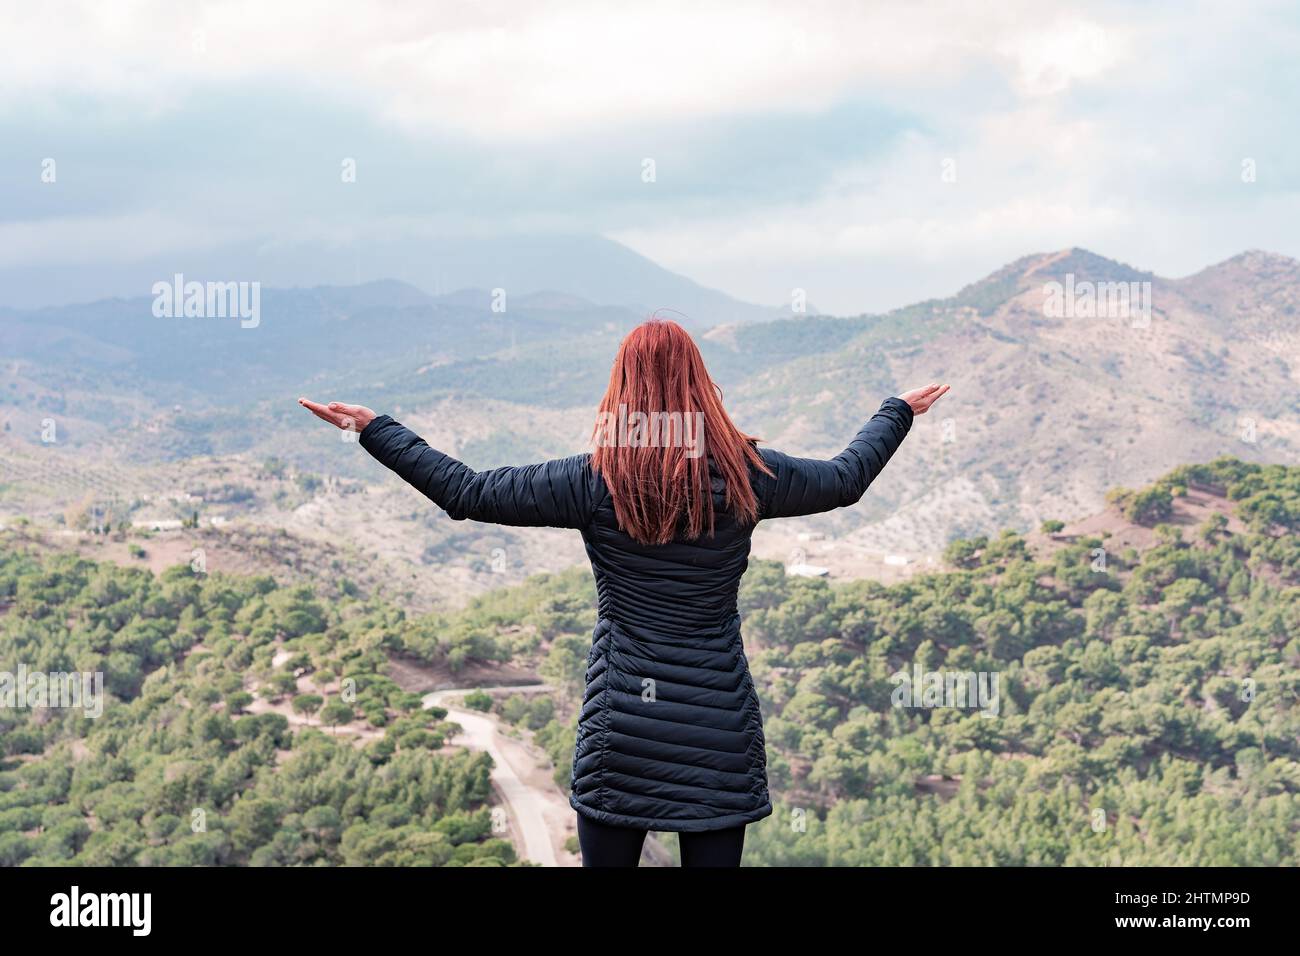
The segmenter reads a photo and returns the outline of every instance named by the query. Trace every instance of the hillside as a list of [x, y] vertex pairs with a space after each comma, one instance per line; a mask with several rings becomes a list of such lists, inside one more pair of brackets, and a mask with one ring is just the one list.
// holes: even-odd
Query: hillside
[[[1107, 510], [1075, 524], [952, 542], [938, 571], [892, 585], [791, 578], [776, 563], [755, 562], [743, 581], [740, 599], [746, 644], [764, 714], [775, 814], [749, 829], [745, 862], [754, 865], [1296, 865], [1300, 820], [1300, 469], [1224, 460], [1176, 469], [1145, 489], [1114, 489]], [[24, 533], [0, 531], [0, 669], [103, 670], [108, 694], [102, 719], [14, 708], [0, 712], [0, 863], [372, 864], [494, 865], [515, 859], [508, 845], [491, 832], [484, 758], [442, 745], [448, 730], [437, 710], [420, 712], [411, 674], [459, 674], [487, 684], [539, 673], [555, 692], [483, 700], [551, 752], [557, 782], [565, 785], [594, 612], [591, 577], [579, 568], [489, 593], [455, 614], [409, 618], [393, 604], [342, 595], [326, 602], [313, 589], [177, 567], [160, 576], [40, 551]], [[969, 699], [899, 697], [900, 672], [954, 686], [970, 677], [990, 695]]]
[[[750, 828], [745, 861], [751, 865], [1052, 865], [1117, 866], [1296, 865], [1300, 834], [1300, 517], [1300, 468], [1267, 468], [1225, 459], [1178, 469], [1138, 492], [1115, 491], [1112, 506], [1070, 527], [955, 541], [936, 571], [889, 587], [872, 582], [834, 583], [784, 575], [778, 564], [756, 562], [741, 585], [745, 640], [764, 714], [775, 815]], [[591, 578], [575, 571], [490, 595], [465, 610], [459, 620], [491, 633], [535, 635], [542, 641], [540, 671], [558, 688], [555, 720], [539, 717], [541, 700], [507, 700], [496, 709], [549, 742], [558, 781], [565, 783], [591, 623]], [[920, 672], [944, 686], [977, 677], [993, 694], [977, 700], [899, 698], [899, 674]]]
[[[0, 520], [22, 516], [54, 524], [68, 507], [112, 497], [133, 521], [198, 514], [277, 528], [322, 545], [345, 538], [362, 552], [452, 573], [442, 597], [452, 600], [582, 559], [576, 541], [552, 532], [493, 529], [440, 521], [423, 500], [378, 469], [360, 450], [306, 418], [293, 401], [300, 394], [359, 401], [391, 413], [475, 467], [533, 461], [582, 449], [616, 344], [641, 314], [554, 291], [514, 297], [505, 314], [493, 313], [485, 290], [433, 296], [398, 281], [266, 293], [261, 326], [153, 319], [144, 299], [0, 316], [5, 362], [0, 379]], [[1264, 253], [1247, 253], [1182, 279], [1163, 279], [1079, 249], [1023, 258], [954, 294], [884, 315], [840, 319], [818, 316], [697, 327], [702, 349], [740, 426], [793, 454], [830, 455], [839, 450], [881, 398], [909, 384], [944, 378], [954, 387], [936, 414], [919, 420], [899, 455], [858, 506], [832, 515], [761, 526], [754, 539], [757, 557], [824, 565], [834, 577], [896, 580], [931, 566], [953, 537], [1036, 527], [1046, 518], [1076, 519], [1099, 511], [1108, 486], [1146, 483], [1180, 462], [1229, 454], [1257, 462], [1291, 461], [1299, 451], [1300, 263]], [[1049, 314], [1048, 286], [1150, 282], [1148, 321]], [[270, 458], [320, 480], [315, 492], [221, 503], [198, 493], [227, 472], [246, 485]], [[179, 491], [205, 498], [180, 509], [156, 504]], [[334, 493], [341, 481], [368, 485], [365, 499]], [[57, 427], [58, 443], [40, 442], [47, 420]]]
[[[1108, 486], [1147, 483], [1180, 462], [1228, 454], [1260, 462], [1294, 461], [1300, 445], [1300, 262], [1260, 253], [1245, 254], [1185, 280], [1160, 279], [1077, 249], [1021, 260], [943, 302], [924, 304], [883, 319], [847, 342], [763, 372], [728, 394], [732, 407], [745, 409], [740, 417], [776, 444], [822, 455], [839, 447], [863, 411], [843, 396], [880, 394], [894, 383], [949, 381], [953, 389], [937, 419], [923, 419], [869, 497], [883, 506], [864, 509], [865, 526], [851, 531], [846, 513], [844, 541], [878, 551], [914, 553], [941, 549], [948, 535], [986, 532], [1002, 526], [1031, 529], [1047, 518], [1076, 518], [1098, 511]], [[1134, 329], [1128, 319], [1045, 316], [1045, 285], [1073, 282], [1151, 282], [1149, 327]], [[739, 356], [754, 331], [746, 329], [734, 345]]]
[[400, 649], [400, 612], [347, 601], [323, 602], [309, 588], [277, 588], [268, 578], [199, 575], [183, 564], [160, 576], [89, 562], [67, 555], [38, 557], [10, 536], [0, 554], [0, 664], [6, 674], [98, 672], [104, 684], [72, 707], [49, 709], [23, 695], [0, 712], [0, 866], [19, 865], [501, 865], [516, 862], [515, 852], [491, 814], [488, 757], [443, 744], [454, 729], [385, 675], [387, 649]]

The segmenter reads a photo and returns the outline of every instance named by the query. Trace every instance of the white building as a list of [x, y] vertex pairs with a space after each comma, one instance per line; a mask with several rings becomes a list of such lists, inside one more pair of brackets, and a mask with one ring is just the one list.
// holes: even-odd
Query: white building
[[797, 563], [786, 566], [786, 576], [816, 577], [826, 577], [829, 573], [829, 569], [825, 567], [817, 566], [805, 563]]

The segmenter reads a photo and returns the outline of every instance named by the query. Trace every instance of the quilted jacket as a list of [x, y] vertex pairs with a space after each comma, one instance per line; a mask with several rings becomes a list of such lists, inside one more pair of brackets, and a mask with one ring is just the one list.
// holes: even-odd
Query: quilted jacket
[[[603, 823], [666, 831], [703, 831], [753, 822], [771, 814], [760, 706], [741, 641], [736, 592], [748, 561], [752, 528], [732, 521], [723, 508], [723, 483], [714, 475], [715, 532], [710, 536], [655, 546], [639, 544], [619, 529], [609, 491], [584, 454], [535, 464], [476, 472], [428, 444], [389, 416], [381, 414], [364, 429], [359, 441], [368, 452], [457, 520], [469, 519], [506, 525], [568, 528], [581, 532], [595, 577], [598, 609], [576, 739], [570, 801], [576, 811]], [[914, 415], [903, 400], [889, 397], [843, 452], [829, 460], [795, 458], [767, 448], [759, 451], [772, 476], [750, 469], [762, 520], [819, 513], [856, 503], [902, 442]]]

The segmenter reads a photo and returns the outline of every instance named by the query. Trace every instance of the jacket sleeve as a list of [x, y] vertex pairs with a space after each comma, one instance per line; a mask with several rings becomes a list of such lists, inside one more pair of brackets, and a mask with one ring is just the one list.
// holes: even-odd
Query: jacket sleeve
[[588, 455], [580, 455], [517, 467], [504, 467], [477, 473], [456, 459], [430, 447], [423, 439], [387, 415], [379, 415], [361, 432], [359, 442], [371, 455], [446, 511], [453, 520], [473, 520], [513, 526], [584, 528], [591, 520], [593, 509]]
[[760, 504], [760, 518], [790, 517], [818, 513], [851, 505], [859, 501], [870, 484], [882, 470], [909, 431], [913, 418], [911, 407], [901, 399], [891, 397], [886, 400], [843, 452], [829, 460], [795, 458], [771, 449], [761, 449], [760, 454], [772, 472], [771, 476], [757, 473], [756, 488]]

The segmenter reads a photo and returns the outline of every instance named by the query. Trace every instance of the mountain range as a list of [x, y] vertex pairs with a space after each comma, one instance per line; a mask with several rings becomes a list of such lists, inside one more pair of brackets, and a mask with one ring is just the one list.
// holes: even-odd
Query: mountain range
[[[357, 402], [398, 416], [434, 443], [480, 468], [573, 453], [584, 446], [619, 338], [654, 306], [684, 311], [739, 427], [793, 454], [834, 455], [886, 396], [932, 380], [952, 383], [951, 395], [924, 418], [860, 505], [828, 516], [759, 527], [755, 553], [784, 559], [793, 554], [842, 576], [878, 575], [886, 557], [921, 567], [952, 538], [1096, 513], [1109, 486], [1143, 484], [1178, 465], [1230, 454], [1252, 462], [1293, 462], [1300, 451], [1300, 262], [1253, 250], [1181, 279], [1165, 279], [1078, 248], [1024, 257], [950, 295], [880, 315], [765, 317], [759, 306], [711, 311], [704, 303], [721, 296], [687, 281], [637, 286], [643, 263], [630, 259], [625, 298], [611, 302], [623, 275], [613, 254], [582, 281], [538, 269], [538, 290], [509, 292], [502, 312], [488, 283], [437, 294], [392, 277], [356, 285], [264, 290], [256, 329], [227, 318], [156, 318], [147, 296], [0, 314], [0, 516], [54, 514], [85, 497], [121, 496], [133, 516], [189, 514], [182, 494], [224, 485], [247, 485], [251, 496], [192, 495], [204, 517], [225, 515], [320, 539], [343, 534], [363, 549], [461, 571], [465, 588], [497, 582], [482, 566], [495, 548], [510, 554], [508, 574], [522, 574], [582, 559], [578, 544], [545, 531], [516, 531], [430, 520], [410, 491], [295, 405], [298, 395]], [[269, 458], [325, 480], [317, 487], [261, 486]], [[1113, 291], [1121, 286], [1134, 294], [1135, 314], [1090, 306], [1083, 290]], [[365, 521], [350, 514], [356, 482], [367, 487]], [[1079, 298], [1062, 312], [1061, 289]], [[40, 440], [51, 422], [58, 441]]]
[[669, 270], [613, 240], [593, 235], [519, 235], [500, 237], [437, 237], [394, 240], [315, 240], [242, 243], [184, 252], [170, 251], [129, 263], [92, 263], [70, 268], [31, 267], [0, 269], [1, 306], [29, 308], [69, 305], [112, 297], [130, 299], [143, 295], [159, 280], [169, 281], [177, 272], [200, 281], [258, 281], [266, 289], [310, 290], [322, 286], [365, 286], [394, 279], [435, 298], [467, 289], [505, 289], [513, 297], [558, 290], [594, 304], [622, 306], [641, 313], [669, 307], [696, 323], [764, 320], [778, 316], [783, 310], [741, 301]]

